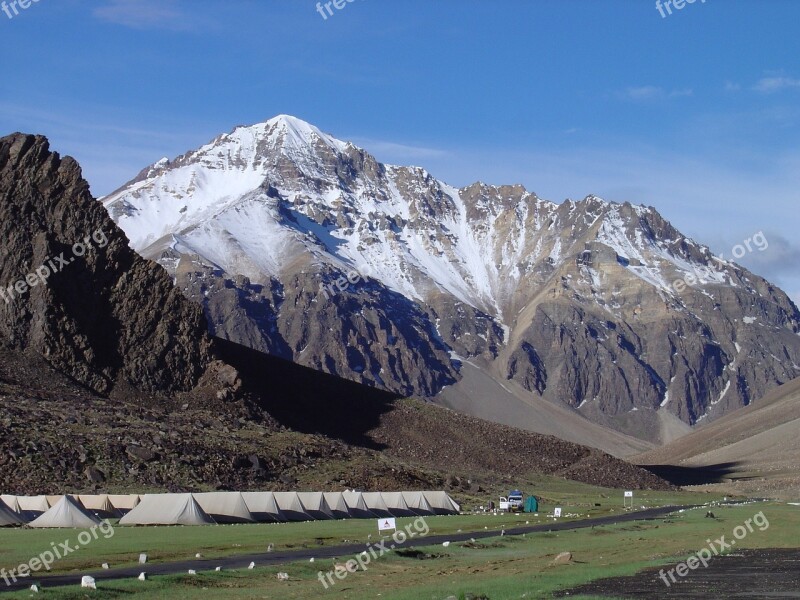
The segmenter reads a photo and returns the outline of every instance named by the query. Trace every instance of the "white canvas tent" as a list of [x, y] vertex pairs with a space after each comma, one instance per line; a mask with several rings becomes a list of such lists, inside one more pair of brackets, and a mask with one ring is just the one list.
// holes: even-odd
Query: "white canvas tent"
[[86, 510], [102, 519], [113, 518], [119, 518], [122, 514], [115, 509], [108, 496], [103, 494], [101, 495], [80, 495], [78, 498], [81, 504]]
[[298, 492], [298, 496], [305, 510], [313, 519], [318, 520], [334, 519], [335, 518], [328, 505], [322, 492]]
[[216, 525], [215, 521], [202, 509], [191, 494], [146, 494], [138, 505], [119, 520], [119, 525], [185, 525], [189, 526], [210, 525]]
[[21, 510], [22, 516], [28, 520], [32, 520], [42, 515], [50, 509], [50, 505], [47, 500], [46, 496], [17, 496], [17, 501]]
[[274, 492], [274, 496], [277, 504], [283, 515], [290, 521], [304, 521], [315, 520], [306, 511], [296, 492]]
[[25, 522], [20, 514], [11, 509], [6, 503], [0, 500], [0, 527], [4, 527], [20, 525], [24, 524]]
[[348, 490], [341, 493], [348, 507], [350, 515], [354, 518], [377, 518], [377, 515], [370, 511], [366, 504], [362, 492]]
[[140, 500], [140, 496], [137, 494], [109, 494], [108, 498], [116, 511], [123, 515], [129, 512], [139, 504]]
[[29, 523], [29, 526], [35, 528], [89, 528], [101, 524], [100, 519], [85, 510], [75, 499], [70, 496], [63, 496], [55, 505], [42, 515]]
[[242, 495], [249, 510], [253, 517], [259, 522], [284, 522], [288, 520], [283, 514], [276, 502], [273, 492], [243, 492]]
[[20, 506], [16, 496], [12, 495], [0, 495], [0, 499], [9, 508], [16, 513], [21, 514], [22, 510]]
[[402, 517], [417, 516], [417, 513], [410, 509], [405, 500], [402, 492], [382, 492], [382, 496], [388, 510], [396, 517]]
[[373, 514], [379, 518], [385, 518], [394, 516], [389, 510], [380, 492], [363, 492], [363, 498], [368, 508]]
[[255, 519], [251, 513], [241, 493], [239, 492], [209, 492], [207, 493], [197, 493], [193, 494], [195, 499], [202, 509], [218, 523], [222, 524], [251, 523], [255, 522]]
[[430, 506], [437, 515], [445, 515], [458, 514], [460, 510], [460, 506], [444, 491], [424, 491], [423, 494]]
[[420, 515], [426, 516], [435, 514], [433, 509], [425, 498], [424, 494], [419, 491], [404, 491], [402, 494], [409, 509]]
[[323, 495], [328, 506], [334, 518], [339, 519], [349, 518], [351, 515], [348, 507], [342, 492], [325, 492]]
[[45, 496], [50, 507], [53, 507], [65, 496], [62, 494], [58, 495], [47, 495]]

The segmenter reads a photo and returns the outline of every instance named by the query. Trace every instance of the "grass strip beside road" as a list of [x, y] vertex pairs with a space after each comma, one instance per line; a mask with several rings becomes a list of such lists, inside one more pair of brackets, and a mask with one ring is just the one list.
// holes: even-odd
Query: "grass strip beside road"
[[[383, 600], [441, 600], [451, 595], [484, 594], [492, 600], [528, 598], [550, 598], [554, 592], [606, 577], [632, 574], [645, 567], [663, 565], [682, 559], [704, 546], [706, 539], [724, 534], [762, 509], [770, 520], [770, 529], [757, 535], [752, 534], [740, 543], [742, 548], [798, 547], [796, 532], [800, 529], [800, 508], [770, 502], [737, 506], [711, 507], [717, 518], [705, 518], [707, 508], [688, 510], [657, 519], [558, 531], [499, 536], [497, 532], [474, 545], [454, 543], [445, 548], [440, 543], [419, 548], [422, 552], [404, 556], [395, 551], [370, 564], [367, 571], [354, 573], [326, 592], [317, 579], [318, 571], [332, 568], [332, 560], [318, 559], [312, 564], [306, 560], [271, 566], [258, 565], [254, 571], [199, 572], [195, 577], [185, 574], [157, 577], [144, 583], [131, 579], [116, 581], [98, 581], [98, 591], [90, 597], [142, 600], [180, 597], [192, 600], [279, 598], [287, 600], [305, 600], [312, 597], [347, 597], [355, 600], [379, 597]], [[86, 596], [76, 585], [81, 578], [75, 574], [68, 588], [44, 589], [40, 597], [57, 600], [72, 600]], [[573, 563], [561, 566], [552, 566], [553, 557], [561, 551], [573, 552]], [[277, 581], [276, 575], [281, 570], [291, 575], [288, 582]], [[30, 597], [28, 591], [6, 597]], [[440, 517], [442, 521], [461, 517]]]

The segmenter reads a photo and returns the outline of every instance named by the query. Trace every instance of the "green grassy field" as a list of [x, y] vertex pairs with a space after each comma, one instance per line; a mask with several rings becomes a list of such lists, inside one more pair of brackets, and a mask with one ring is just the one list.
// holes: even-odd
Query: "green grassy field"
[[[309, 548], [342, 544], [346, 541], [367, 543], [377, 536], [375, 520], [342, 520], [284, 524], [235, 525], [208, 527], [116, 527], [113, 537], [105, 540], [103, 536], [53, 565], [53, 573], [60, 573], [89, 568], [96, 569], [105, 561], [116, 568], [136, 564], [140, 553], [147, 553], [150, 562], [190, 559], [198, 552], [209, 558], [239, 554], [264, 552], [271, 543], [275, 550]], [[483, 514], [428, 518], [431, 535], [451, 533], [459, 531], [499, 530], [528, 523], [533, 525], [548, 522], [546, 515], [560, 505], [567, 521], [622, 512], [622, 492], [563, 480], [548, 481], [548, 489], [537, 494], [541, 499], [539, 517], [530, 514], [488, 515]], [[11, 569], [56, 544], [68, 540], [74, 545], [79, 531], [67, 530], [0, 529], [0, 568]], [[704, 503], [717, 497], [706, 494], [675, 492], [644, 491], [636, 493], [635, 508], [678, 504]], [[414, 519], [399, 519], [398, 526], [403, 527]]]
[[[303, 600], [316, 597], [373, 598], [397, 600], [444, 599], [451, 595], [483, 594], [493, 600], [509, 598], [548, 598], [554, 590], [563, 589], [602, 577], [633, 573], [642, 568], [683, 558], [707, 545], [704, 540], [730, 534], [735, 527], [762, 510], [771, 523], [767, 531], [756, 530], [740, 542], [740, 548], [797, 547], [800, 528], [800, 508], [791, 506], [767, 503], [712, 508], [718, 519], [705, 518], [706, 509], [690, 510], [664, 519], [565, 532], [528, 534], [524, 537], [503, 536], [479, 541], [472, 547], [461, 544], [425, 548], [422, 558], [393, 552], [371, 563], [366, 570], [352, 573], [326, 590], [316, 576], [334, 567], [328, 559], [259, 569], [161, 577], [143, 583], [136, 580], [104, 583], [88, 597], [149, 599], [154, 598], [279, 598]], [[96, 568], [105, 560], [114, 567], [134, 563], [140, 551], [157, 560], [192, 559], [197, 551], [205, 557], [264, 551], [271, 542], [277, 549], [328, 546], [348, 540], [366, 542], [369, 534], [376, 538], [374, 521], [349, 521], [198, 528], [118, 528], [112, 539], [100, 539], [55, 566], [58, 573], [76, 570], [76, 583], [80, 578], [80, 569]], [[0, 530], [0, 564], [7, 567], [24, 562], [56, 542], [77, 534], [71, 531]], [[538, 519], [529, 515], [427, 517], [431, 535], [459, 531], [499, 530], [503, 527], [547, 521], [542, 511]], [[573, 498], [558, 502], [569, 513], [584, 517], [620, 512], [620, 503], [598, 499], [599, 494], [607, 495], [609, 490], [575, 490]], [[698, 495], [653, 493], [639, 497], [637, 507], [698, 502]], [[86, 597], [86, 593], [76, 588], [45, 590], [38, 597], [61, 599]], [[573, 552], [572, 564], [552, 567], [553, 557], [563, 551]], [[290, 574], [288, 583], [276, 580], [278, 571]], [[30, 592], [6, 595], [10, 598], [30, 597]], [[398, 520], [400, 528], [414, 519]], [[544, 505], [543, 511], [549, 512], [553, 505]]]

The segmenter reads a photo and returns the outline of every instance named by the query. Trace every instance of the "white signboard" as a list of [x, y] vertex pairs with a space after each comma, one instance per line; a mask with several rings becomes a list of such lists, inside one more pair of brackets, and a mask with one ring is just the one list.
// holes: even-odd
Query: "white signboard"
[[554, 517], [561, 517], [562, 513], [562, 508], [558, 507], [554, 509]]
[[378, 527], [379, 531], [396, 530], [396, 518], [385, 518], [378, 521]]
[[624, 493], [624, 497], [627, 498], [632, 498], [633, 496], [633, 491], [625, 491]]

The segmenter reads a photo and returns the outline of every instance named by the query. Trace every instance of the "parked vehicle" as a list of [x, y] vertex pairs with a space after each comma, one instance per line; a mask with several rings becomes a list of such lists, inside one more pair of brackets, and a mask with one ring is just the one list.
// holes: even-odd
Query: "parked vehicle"
[[519, 490], [511, 490], [507, 496], [500, 497], [499, 510], [509, 512], [523, 512], [534, 513], [539, 511], [538, 500], [535, 496], [529, 496], [526, 498], [523, 492]]
[[520, 512], [523, 510], [524, 496], [523, 492], [519, 490], [513, 490], [508, 494], [509, 512]]

